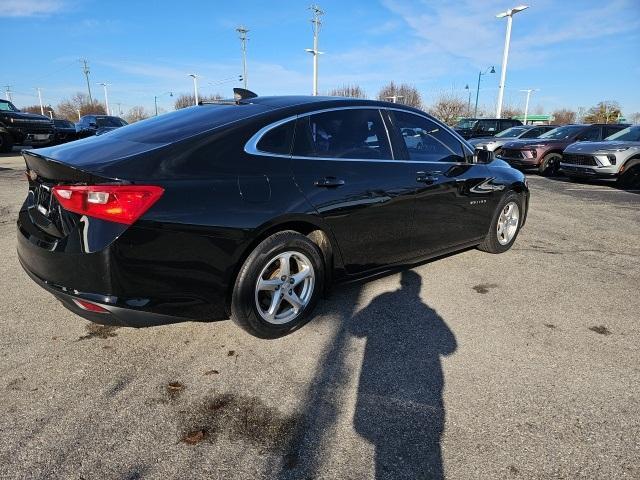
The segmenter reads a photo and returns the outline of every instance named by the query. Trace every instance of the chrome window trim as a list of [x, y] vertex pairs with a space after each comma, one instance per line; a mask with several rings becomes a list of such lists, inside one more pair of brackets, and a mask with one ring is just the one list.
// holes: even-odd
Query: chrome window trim
[[[387, 134], [387, 138], [392, 156], [394, 156], [393, 148], [386, 122], [382, 116], [382, 110], [398, 111], [412, 114], [429, 120], [444, 128], [448, 129], [448, 127], [436, 119], [423, 114], [400, 108], [389, 107], [369, 106], [352, 106], [336, 107], [317, 110], [287, 117], [274, 122], [267, 125], [258, 130], [246, 143], [244, 147], [244, 152], [251, 155], [304, 160], [343, 161], [363, 162], [396, 163], [401, 162], [415, 164], [434, 164], [467, 165], [471, 162], [453, 162], [427, 161], [396, 159], [369, 159], [301, 156], [271, 153], [258, 150], [257, 145], [264, 135], [271, 130], [288, 122], [292, 121], [312, 115], [334, 111], [360, 109], [369, 109], [378, 110]], [[461, 144], [463, 148], [467, 147], [464, 140], [454, 130], [455, 138], [462, 139]], [[472, 156], [473, 152], [467, 148]]]

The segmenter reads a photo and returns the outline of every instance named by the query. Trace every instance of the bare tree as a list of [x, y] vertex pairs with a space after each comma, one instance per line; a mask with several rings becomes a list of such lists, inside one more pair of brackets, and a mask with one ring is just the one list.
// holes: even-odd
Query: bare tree
[[382, 88], [379, 92], [377, 96], [378, 99], [384, 101], [392, 101], [417, 108], [421, 108], [422, 104], [421, 96], [417, 89], [413, 85], [403, 84], [397, 85], [392, 81]]
[[[21, 111], [41, 115], [41, 110], [40, 105], [30, 105], [21, 108]], [[56, 118], [56, 114], [54, 108], [50, 105], [45, 105], [43, 106], [44, 114], [45, 116], [49, 116], [49, 111], [53, 111], [53, 117]]]
[[69, 99], [65, 99], [59, 103], [55, 110], [58, 112], [58, 118], [63, 118], [74, 122], [78, 120], [78, 111], [80, 111], [80, 116], [91, 114], [106, 115], [106, 110], [104, 105], [97, 101], [90, 103], [87, 95], [81, 92], [78, 92]]
[[429, 113], [448, 125], [454, 125], [459, 119], [467, 114], [467, 102], [462, 98], [452, 93], [441, 93], [436, 99], [435, 103], [428, 109]]
[[524, 111], [519, 107], [518, 107], [511, 105], [505, 105], [502, 110], [502, 117], [508, 119], [519, 116], [524, 114]]
[[[195, 98], [194, 94], [187, 94], [183, 93], [183, 94], [178, 95], [174, 103], [174, 106], [176, 110], [193, 106], [195, 105]], [[217, 93], [212, 95], [199, 95], [197, 99], [201, 102], [213, 102], [223, 100], [223, 97]]]
[[633, 124], [640, 124], [640, 112], [637, 112], [630, 115], [630, 119]]
[[565, 108], [554, 111], [552, 115], [552, 120], [554, 124], [562, 125], [567, 124], [571, 124], [576, 122], [577, 113], [575, 111], [568, 109]]
[[601, 101], [587, 112], [584, 118], [585, 123], [616, 123], [621, 114], [621, 109], [619, 103], [614, 101]]
[[544, 113], [544, 109], [543, 105], [539, 104], [533, 109], [533, 113], [536, 115], [543, 115]]
[[336, 88], [332, 90], [327, 94], [330, 96], [347, 97], [356, 98], [360, 98], [364, 99], [367, 98], [366, 92], [358, 85], [343, 85], [342, 87]]
[[150, 117], [152, 115], [142, 106], [134, 106], [125, 114], [124, 119], [130, 124]]

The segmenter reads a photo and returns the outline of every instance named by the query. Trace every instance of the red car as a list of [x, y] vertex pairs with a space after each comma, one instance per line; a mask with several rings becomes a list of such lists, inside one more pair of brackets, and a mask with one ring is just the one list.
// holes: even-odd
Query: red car
[[599, 141], [628, 126], [621, 124], [592, 124], [588, 125], [565, 125], [552, 130], [535, 139], [514, 141], [505, 143], [498, 157], [515, 167], [526, 168], [536, 168], [541, 175], [552, 175], [557, 173], [564, 149], [572, 143], [582, 141]]

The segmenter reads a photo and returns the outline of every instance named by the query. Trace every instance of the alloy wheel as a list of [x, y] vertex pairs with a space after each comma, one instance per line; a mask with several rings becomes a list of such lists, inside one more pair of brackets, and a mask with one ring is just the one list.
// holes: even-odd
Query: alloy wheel
[[497, 236], [498, 242], [502, 245], [507, 245], [512, 241], [517, 231], [519, 222], [519, 206], [514, 202], [508, 202], [503, 208], [500, 213], [497, 224]]
[[315, 273], [313, 265], [307, 256], [302, 253], [293, 251], [286, 251], [277, 255], [268, 261], [258, 277], [255, 287], [255, 303], [259, 314], [267, 322], [280, 325], [290, 322], [300, 315], [312, 298], [315, 282]]

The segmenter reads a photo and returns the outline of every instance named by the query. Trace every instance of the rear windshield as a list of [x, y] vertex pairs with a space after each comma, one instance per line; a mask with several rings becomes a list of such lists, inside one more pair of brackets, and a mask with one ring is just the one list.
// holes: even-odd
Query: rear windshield
[[118, 117], [96, 117], [96, 123], [97, 127], [121, 127], [126, 125], [128, 123]]
[[478, 121], [474, 119], [462, 119], [456, 124], [454, 128], [461, 129], [472, 129], [476, 125]]
[[257, 104], [245, 104], [237, 105], [205, 105], [191, 107], [164, 114], [131, 124], [113, 131], [108, 135], [112, 139], [118, 139], [149, 144], [164, 144], [178, 141], [207, 131], [222, 125], [256, 115], [269, 110], [271, 108]]
[[69, 121], [65, 120], [61, 120], [55, 119], [54, 122], [55, 126], [60, 127], [68, 128], [72, 128], [75, 126]]
[[638, 126], [634, 126], [628, 127], [613, 134], [606, 138], [605, 140], [609, 141], [612, 140], [623, 141], [640, 142], [640, 125]]

